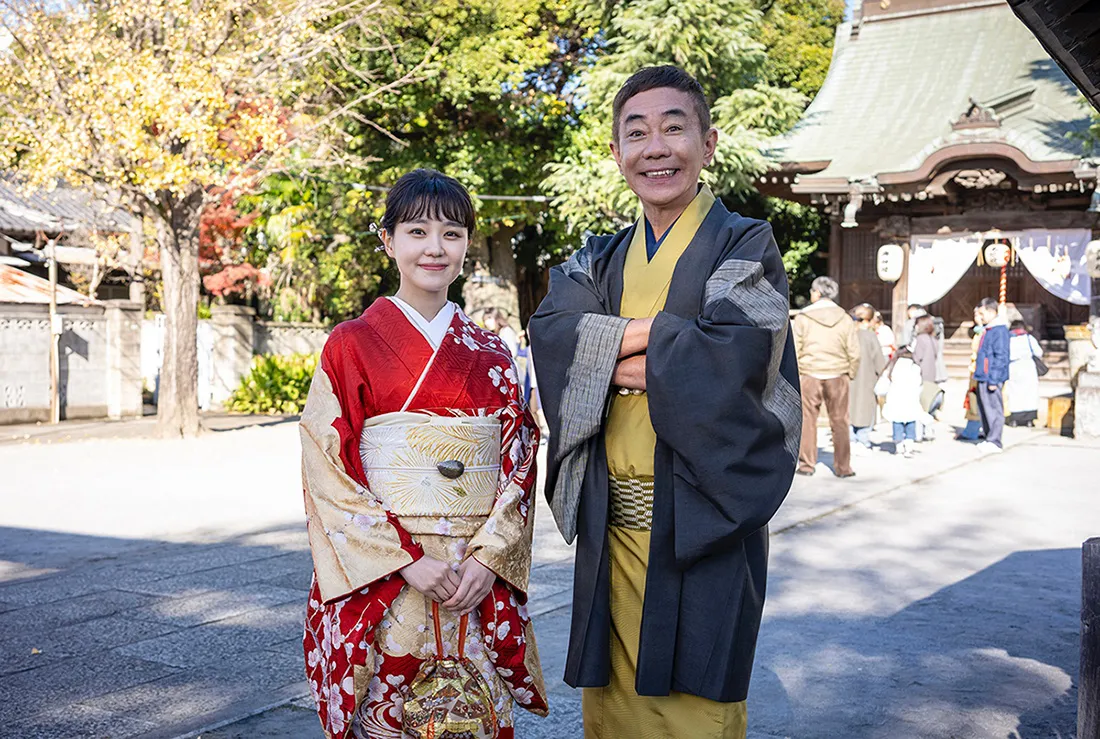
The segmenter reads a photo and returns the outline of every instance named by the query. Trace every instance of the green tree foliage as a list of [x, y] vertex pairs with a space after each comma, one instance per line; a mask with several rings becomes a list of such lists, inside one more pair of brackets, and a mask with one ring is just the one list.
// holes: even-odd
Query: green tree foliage
[[271, 271], [270, 311], [279, 319], [318, 318], [336, 321], [358, 314], [373, 297], [391, 288], [397, 277], [385, 256], [376, 251], [378, 240], [371, 228], [381, 218], [385, 188], [410, 169], [431, 166], [459, 179], [474, 193], [536, 199], [478, 201], [481, 233], [530, 224], [528, 245], [537, 241], [552, 251], [559, 228], [539, 192], [544, 166], [563, 148], [576, 121], [575, 79], [591, 54], [599, 19], [587, 2], [538, 0], [410, 0], [388, 4], [381, 13], [393, 48], [389, 54], [355, 55], [323, 80], [336, 100], [358, 99], [379, 87], [389, 92], [362, 100], [343, 124], [346, 164], [339, 172], [330, 170], [321, 178], [308, 176], [308, 162], [290, 176], [270, 179], [262, 195], [241, 205], [261, 212], [250, 239], [250, 261]]
[[239, 207], [256, 214], [255, 229], [247, 237], [248, 262], [263, 268], [268, 277], [266, 285], [260, 289], [262, 313], [282, 321], [337, 321], [357, 316], [374, 297], [387, 291], [395, 282], [396, 276], [370, 228], [382, 201], [381, 193], [357, 187], [358, 183], [300, 176], [292, 177], [269, 178], [263, 191], [242, 200]]
[[1085, 98], [1081, 95], [1080, 104], [1089, 112], [1089, 126], [1082, 131], [1071, 135], [1081, 143], [1083, 152], [1086, 156], [1095, 156], [1100, 155], [1100, 112], [1091, 106]]
[[[270, 306], [276, 317], [339, 320], [356, 314], [374, 297], [392, 287], [395, 276], [370, 229], [381, 216], [383, 193], [354, 187], [385, 187], [412, 168], [430, 166], [456, 177], [477, 194], [537, 198], [533, 200], [484, 200], [478, 203], [481, 233], [519, 231], [513, 245], [521, 274], [533, 274], [579, 243], [578, 231], [615, 229], [636, 216], [636, 198], [626, 187], [608, 152], [611, 101], [620, 84], [642, 65], [674, 62], [698, 77], [711, 97], [715, 122], [722, 132], [716, 162], [708, 174], [718, 194], [749, 196], [753, 177], [768, 166], [760, 151], [765, 138], [792, 126], [815, 88], [814, 58], [827, 60], [841, 0], [778, 0], [765, 6], [758, 0], [406, 0], [390, 0], [381, 13], [392, 43], [391, 53], [353, 56], [323, 79], [335, 101], [359, 99], [371, 90], [395, 85], [387, 94], [368, 97], [343, 122], [346, 165], [320, 179], [299, 174], [271, 180], [262, 197], [241, 206], [261, 212], [249, 237], [250, 261], [271, 271]], [[536, 199], [545, 193], [553, 198], [552, 205]], [[536, 302], [534, 292], [520, 301]]]
[[612, 6], [607, 23], [603, 53], [581, 77], [585, 100], [571, 149], [549, 167], [544, 186], [553, 194], [555, 207], [574, 229], [604, 231], [623, 226], [636, 216], [636, 200], [620, 177], [606, 145], [611, 136], [611, 105], [614, 94], [631, 73], [644, 66], [670, 63], [682, 67], [699, 80], [710, 99], [714, 124], [721, 133], [714, 163], [704, 174], [718, 195], [750, 191], [752, 178], [768, 166], [761, 152], [763, 140], [792, 126], [806, 103], [804, 95], [792, 88], [778, 87], [769, 80], [767, 49], [760, 39], [764, 15], [751, 0], [637, 0]]
[[[808, 101], [815, 96], [823, 84], [830, 65], [836, 28], [843, 18], [845, 7], [843, 0], [762, 0], [759, 5], [763, 18], [760, 38], [768, 53], [768, 62], [765, 66], [765, 78], [774, 86], [798, 90]], [[821, 256], [828, 239], [828, 222], [812, 207], [776, 198], [762, 198], [756, 193], [739, 203], [741, 213], [770, 221], [780, 248], [790, 284], [792, 304], [797, 305], [806, 300], [812, 279], [826, 271], [826, 260]]]
[[768, 53], [768, 63], [765, 68], [765, 77], [773, 86], [793, 88], [811, 100], [824, 82], [831, 60], [833, 42], [836, 28], [843, 19], [845, 4], [843, 0], [761, 0], [758, 5], [763, 14], [760, 38]]

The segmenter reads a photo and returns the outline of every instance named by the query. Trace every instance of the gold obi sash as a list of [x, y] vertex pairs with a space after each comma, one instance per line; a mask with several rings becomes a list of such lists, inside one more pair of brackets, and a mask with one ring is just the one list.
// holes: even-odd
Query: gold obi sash
[[366, 480], [373, 495], [397, 517], [432, 518], [424, 523], [426, 527], [412, 525], [412, 533], [432, 533], [439, 518], [488, 516], [494, 504], [501, 465], [501, 427], [498, 419], [482, 417], [440, 417], [400, 411], [366, 419], [361, 438], [360, 453]]

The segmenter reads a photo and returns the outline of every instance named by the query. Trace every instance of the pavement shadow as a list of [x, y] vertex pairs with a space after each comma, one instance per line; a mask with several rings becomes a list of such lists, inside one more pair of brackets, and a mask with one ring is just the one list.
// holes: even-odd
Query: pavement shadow
[[169, 737], [200, 729], [218, 719], [269, 706], [276, 695], [288, 699], [300, 694], [304, 675], [301, 641], [305, 605], [312, 568], [303, 524], [272, 528], [207, 543], [185, 543], [147, 539], [128, 539], [6, 527], [0, 527], [0, 698], [0, 737]]
[[[753, 728], [768, 735], [815, 739], [857, 739], [979, 737], [1014, 739], [1049, 739], [1075, 736], [1079, 637], [1080, 549], [1049, 549], [1015, 553], [886, 617], [852, 617], [806, 614], [764, 619], [749, 707]], [[787, 587], [783, 562], [773, 564], [769, 594]], [[889, 587], [878, 572], [851, 573], [871, 588]], [[966, 535], [961, 530], [946, 535]]]

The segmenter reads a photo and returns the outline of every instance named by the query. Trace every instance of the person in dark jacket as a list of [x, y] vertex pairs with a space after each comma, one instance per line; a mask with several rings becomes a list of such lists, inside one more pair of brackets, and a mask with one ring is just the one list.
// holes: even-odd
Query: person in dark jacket
[[978, 403], [986, 438], [979, 448], [986, 452], [995, 453], [1002, 451], [1002, 437], [1005, 420], [1003, 397], [1003, 385], [1009, 378], [1010, 354], [1010, 336], [1007, 323], [999, 314], [998, 302], [986, 297], [981, 303], [980, 309], [987, 324], [977, 353], [974, 379], [977, 384]]

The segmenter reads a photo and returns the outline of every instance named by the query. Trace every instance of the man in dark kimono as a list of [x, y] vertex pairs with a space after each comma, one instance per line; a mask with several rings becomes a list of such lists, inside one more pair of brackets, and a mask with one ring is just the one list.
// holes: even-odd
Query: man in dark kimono
[[798, 452], [801, 418], [797, 367], [788, 328], [788, 286], [770, 225], [729, 212], [698, 179], [713, 157], [717, 137], [700, 84], [677, 67], [643, 68], [626, 82], [614, 101], [612, 153], [629, 186], [639, 196], [644, 216], [616, 235], [595, 237], [551, 274], [549, 294], [532, 319], [530, 331], [550, 437], [547, 494], [558, 525], [568, 542], [577, 539], [572, 625], [565, 681], [584, 689], [585, 737], [744, 737], [746, 729], [745, 705], [764, 596], [767, 565], [768, 523], [790, 488]]

